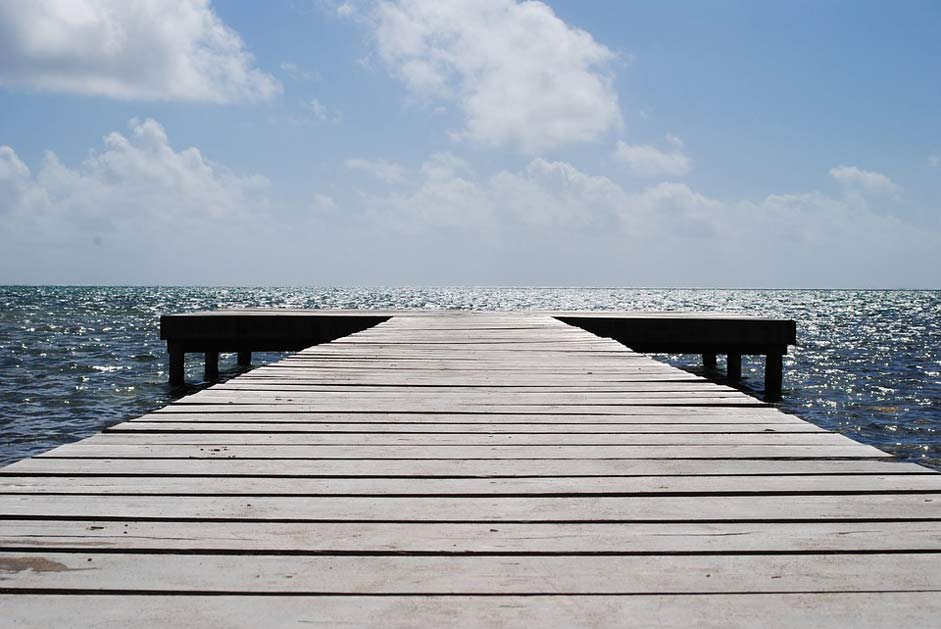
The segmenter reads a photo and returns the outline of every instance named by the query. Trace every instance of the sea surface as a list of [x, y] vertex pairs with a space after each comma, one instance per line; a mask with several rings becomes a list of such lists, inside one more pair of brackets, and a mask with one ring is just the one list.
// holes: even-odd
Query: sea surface
[[[631, 289], [616, 288], [269, 288], [175, 287], [0, 287], [0, 465], [86, 437], [104, 428], [159, 408], [177, 397], [204, 387], [201, 357], [194, 355], [187, 363], [188, 388], [177, 392], [168, 387], [165, 345], [157, 338], [160, 314], [195, 310], [246, 307], [382, 309], [569, 310], [616, 310], [719, 311], [796, 319], [799, 345], [785, 357], [784, 399], [779, 407], [827, 429], [838, 431], [907, 459], [941, 469], [941, 291], [771, 290]], [[761, 395], [763, 358], [743, 359], [744, 389]], [[662, 360], [696, 372], [699, 356], [657, 355]], [[220, 364], [223, 379], [239, 373], [232, 356]], [[278, 359], [279, 354], [255, 355], [255, 363]]]

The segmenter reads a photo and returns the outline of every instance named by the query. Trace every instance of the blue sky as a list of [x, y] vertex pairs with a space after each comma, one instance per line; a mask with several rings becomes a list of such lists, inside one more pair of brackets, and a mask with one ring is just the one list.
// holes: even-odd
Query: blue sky
[[937, 2], [514, 2], [510, 0], [346, 2], [299, 0], [279, 2], [162, 0], [157, 2], [0, 0], [0, 283], [51, 283], [371, 285], [411, 284], [828, 287], [939, 287], [938, 252], [941, 247], [941, 7]]

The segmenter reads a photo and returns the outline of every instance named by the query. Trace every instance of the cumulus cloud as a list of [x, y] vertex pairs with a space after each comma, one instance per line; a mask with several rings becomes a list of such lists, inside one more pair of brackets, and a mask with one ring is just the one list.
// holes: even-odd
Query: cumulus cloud
[[337, 207], [335, 200], [331, 196], [320, 193], [315, 193], [313, 197], [313, 206], [316, 210], [328, 212], [336, 209]]
[[280, 68], [286, 75], [295, 80], [302, 81], [307, 81], [316, 78], [316, 74], [303, 68], [296, 63], [287, 61], [285, 61], [280, 63]]
[[342, 113], [324, 104], [317, 98], [312, 98], [302, 104], [303, 108], [311, 114], [318, 120], [322, 122], [339, 122], [342, 118]]
[[371, 15], [378, 55], [389, 71], [417, 97], [433, 101], [457, 102], [464, 116], [464, 127], [453, 135], [486, 146], [515, 148], [527, 154], [571, 143], [592, 140], [621, 125], [620, 109], [609, 69], [616, 55], [585, 31], [566, 24], [543, 2], [506, 0], [456, 0], [448, 3], [434, 0], [399, 0], [379, 3]]
[[0, 4], [0, 84], [41, 90], [96, 95], [129, 100], [171, 100], [221, 103], [266, 100], [280, 92], [282, 86], [275, 78], [259, 70], [238, 34], [223, 23], [206, 0], [74, 0], [70, 1], [36, 0], [25, 2], [2, 0]]
[[[284, 209], [269, 202], [270, 184], [263, 176], [237, 173], [206, 158], [198, 148], [174, 148], [162, 126], [152, 120], [132, 121], [127, 132], [107, 134], [102, 147], [77, 164], [66, 164], [51, 152], [37, 165], [26, 164], [11, 146], [0, 146], [0, 268], [4, 281], [283, 283], [513, 283], [590, 285], [935, 286], [935, 261], [941, 240], [937, 224], [912, 224], [892, 212], [895, 201], [858, 195], [805, 192], [774, 194], [754, 201], [714, 198], [680, 182], [659, 182], [634, 189], [566, 161], [536, 158], [517, 168], [480, 173], [455, 154], [438, 152], [412, 171], [387, 160], [352, 159], [350, 168], [384, 172], [389, 186], [336, 198], [314, 190], [301, 207]], [[236, 255], [251, 250], [265, 251], [265, 256]]]
[[777, 240], [806, 243], [841, 235], [868, 221], [887, 218], [873, 213], [866, 203], [854, 196], [830, 196], [817, 192], [770, 195], [759, 201], [728, 201], [709, 197], [684, 183], [662, 182], [630, 191], [608, 177], [590, 174], [567, 162], [535, 158], [520, 170], [502, 170], [487, 176], [480, 176], [458, 157], [445, 153], [432, 155], [419, 169], [419, 175], [407, 189], [368, 197], [368, 206], [391, 227], [433, 229], [436, 225], [490, 231], [520, 228], [523, 235], [531, 228], [554, 230], [561, 234], [616, 233], [628, 240], [635, 238], [668, 241], [742, 239], [765, 243], [768, 234], [775, 234]]
[[653, 177], [666, 176], [670, 177], [683, 176], [689, 172], [691, 165], [691, 161], [682, 151], [683, 144], [681, 140], [674, 136], [668, 136], [667, 139], [672, 148], [668, 152], [652, 145], [629, 145], [622, 141], [618, 141], [614, 153], [616, 159], [626, 164], [633, 174], [644, 177]]
[[887, 176], [878, 172], [862, 170], [854, 166], [841, 165], [833, 168], [829, 172], [832, 178], [847, 189], [864, 192], [879, 193], [896, 193], [901, 191], [900, 187]]
[[684, 184], [664, 182], [636, 191], [628, 191], [608, 177], [588, 173], [567, 162], [535, 158], [519, 171], [503, 170], [482, 178], [451, 154], [436, 154], [421, 166], [419, 178], [411, 189], [367, 198], [372, 216], [388, 227], [409, 232], [447, 227], [487, 233], [487, 238], [512, 233], [514, 239], [526, 239], [537, 233], [582, 237], [602, 234], [615, 235], [627, 242], [635, 238], [700, 238], [715, 235], [723, 231], [728, 212], [724, 204], [696, 192]]
[[[509, 273], [578, 284], [774, 286], [850, 286], [854, 285], [893, 286], [903, 279], [907, 285], [931, 285], [935, 280], [930, 271], [941, 237], [938, 229], [909, 223], [881, 208], [872, 208], [855, 195], [829, 195], [817, 192], [773, 194], [759, 200], [727, 200], [707, 196], [684, 183], [662, 182], [631, 191], [605, 176], [593, 175], [567, 162], [535, 158], [520, 170], [504, 170], [482, 177], [468, 169], [441, 167], [451, 158], [439, 155], [429, 160], [407, 188], [364, 197], [360, 225], [384, 234], [401, 232], [401, 241], [420, 244], [421, 250], [448, 255], [454, 266], [475, 265], [474, 258], [483, 256]], [[448, 250], [469, 239], [478, 248], [465, 254]]]
[[517, 229], [590, 231], [602, 228], [620, 228], [622, 210], [628, 200], [626, 193], [609, 178], [585, 174], [569, 163], [536, 158], [518, 172], [504, 170], [482, 178], [460, 158], [450, 153], [436, 153], [420, 166], [419, 175], [406, 190], [364, 197], [369, 217], [384, 227], [411, 233], [433, 231], [439, 228], [456, 228], [488, 233], [488, 238], [497, 236], [500, 231]]
[[194, 147], [177, 151], [170, 144], [162, 126], [151, 118], [143, 121], [131, 120], [128, 135], [114, 132], [104, 137], [104, 150], [92, 153], [79, 167], [69, 167], [49, 151], [35, 175], [19, 158], [10, 146], [0, 147], [0, 206], [7, 214], [3, 229], [19, 238], [38, 242], [65, 241], [87, 234], [174, 232], [182, 233], [224, 221], [242, 222], [267, 209], [268, 180], [258, 175], [241, 176], [207, 159]]
[[553, 161], [538, 158], [531, 161], [523, 171], [516, 173], [505, 171], [499, 173], [492, 178], [489, 185], [494, 207], [510, 214], [516, 221], [531, 225], [583, 230], [619, 228], [629, 200], [625, 192], [616, 184], [606, 177], [586, 174], [567, 162]]
[[383, 159], [372, 160], [361, 158], [349, 158], [344, 163], [345, 167], [350, 170], [358, 170], [387, 183], [399, 183], [405, 180], [406, 173], [406, 169], [402, 166], [396, 163], [390, 162]]
[[457, 227], [479, 228], [483, 225], [489, 225], [494, 215], [490, 199], [462, 160], [450, 154], [443, 153], [431, 156], [420, 168], [421, 177], [417, 185], [408, 191], [365, 198], [367, 213], [372, 221], [407, 233]]

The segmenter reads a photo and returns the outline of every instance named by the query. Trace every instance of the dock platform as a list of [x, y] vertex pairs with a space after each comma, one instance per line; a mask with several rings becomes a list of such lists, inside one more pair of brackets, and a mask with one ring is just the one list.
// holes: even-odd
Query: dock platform
[[941, 615], [941, 475], [803, 421], [739, 391], [661, 363], [546, 313], [438, 313], [393, 314], [354, 333], [305, 349], [93, 436], [0, 469], [0, 619], [13, 626], [211, 626], [264, 627], [300, 624], [371, 626], [840, 626], [867, 627], [932, 626]]
[[[566, 312], [535, 312], [581, 328], [600, 336], [614, 339], [637, 352], [701, 354], [706, 371], [715, 371], [717, 354], [727, 355], [727, 381], [734, 383], [741, 379], [741, 357], [748, 354], [765, 356], [764, 395], [767, 401], [778, 401], [781, 397], [783, 374], [783, 358], [789, 346], [796, 344], [796, 322], [790, 320], [734, 314], [685, 312], [570, 311]], [[422, 316], [417, 313], [406, 311], [294, 309], [272, 309], [268, 308], [203, 311], [166, 315], [160, 319], [160, 338], [166, 341], [169, 355], [169, 382], [177, 386], [184, 384], [184, 362], [186, 353], [202, 353], [205, 357], [205, 372], [208, 380], [218, 376], [219, 353], [237, 353], [239, 365], [250, 366], [252, 351], [294, 351], [347, 336], [395, 317]]]

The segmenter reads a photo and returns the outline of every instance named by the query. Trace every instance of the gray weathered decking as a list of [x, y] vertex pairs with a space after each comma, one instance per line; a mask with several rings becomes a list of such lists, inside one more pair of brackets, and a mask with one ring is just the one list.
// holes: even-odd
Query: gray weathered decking
[[396, 316], [350, 336], [306, 350], [180, 400], [166, 408], [0, 470], [0, 619], [26, 626], [220, 625], [254, 627], [300, 623], [422, 626], [500, 624], [531, 626], [930, 625], [941, 611], [941, 475], [797, 419], [730, 388], [670, 367], [546, 315], [510, 313], [443, 313]]

